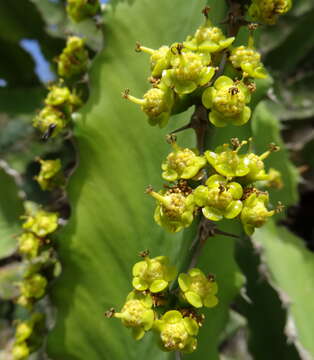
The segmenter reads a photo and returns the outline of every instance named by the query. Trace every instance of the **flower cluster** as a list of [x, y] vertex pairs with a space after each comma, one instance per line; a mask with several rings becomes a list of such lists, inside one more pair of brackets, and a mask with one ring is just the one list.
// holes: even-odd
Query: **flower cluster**
[[[72, 118], [72, 114], [80, 108], [83, 103], [81, 98], [77, 93], [75, 87], [75, 81], [78, 80], [86, 73], [89, 61], [89, 55], [83, 39], [77, 36], [73, 36], [68, 38], [66, 46], [60, 55], [57, 60], [58, 69], [58, 73], [60, 77], [59, 84], [56, 84], [49, 87], [49, 92], [45, 100], [45, 106], [37, 115], [33, 120], [33, 126], [39, 130], [43, 135], [43, 139], [46, 140], [50, 137], [54, 137], [62, 132], [70, 123]], [[69, 84], [69, 86], [64, 86], [65, 78]]]
[[39, 162], [41, 166], [39, 174], [35, 176], [35, 180], [37, 181], [40, 186], [42, 190], [49, 190], [49, 191], [61, 186], [64, 184], [64, 177], [62, 171], [61, 159], [51, 160], [45, 160], [39, 159]]
[[12, 355], [14, 360], [20, 360], [27, 359], [31, 353], [37, 350], [40, 346], [42, 342], [42, 337], [45, 330], [45, 316], [41, 313], [34, 313], [28, 320], [22, 321], [17, 321], [15, 336], [14, 342], [12, 350]]
[[18, 322], [12, 354], [14, 360], [20, 360], [28, 358], [28, 355], [34, 351], [40, 346], [42, 339], [42, 333], [45, 326], [44, 315], [34, 312], [34, 306], [46, 293], [49, 279], [59, 275], [60, 269], [60, 264], [57, 259], [51, 244], [50, 235], [58, 229], [58, 213], [48, 212], [33, 203], [25, 202], [26, 214], [22, 217], [24, 220], [23, 227], [24, 231], [18, 238], [18, 250], [25, 264], [25, 270], [23, 274], [23, 279], [17, 284], [19, 289], [19, 295], [16, 301], [20, 305], [24, 307], [29, 311], [31, 315], [29, 319], [22, 322]]
[[65, 86], [59, 85], [54, 85], [49, 88], [49, 92], [45, 100], [45, 106], [38, 114], [33, 120], [33, 126], [39, 130], [40, 132], [44, 134], [44, 137], [53, 137], [59, 134], [69, 123], [71, 119], [71, 114], [77, 110], [82, 104], [82, 102], [80, 98], [75, 92], [71, 92], [69, 88]]
[[49, 245], [51, 240], [47, 237], [58, 229], [58, 213], [48, 212], [40, 208], [36, 205], [32, 203], [26, 203], [26, 215], [23, 216], [24, 220], [23, 227], [24, 231], [18, 238], [18, 250], [23, 257], [27, 265], [24, 275], [24, 279], [19, 285], [20, 291], [20, 295], [17, 302], [21, 305], [31, 309], [33, 304], [45, 294], [47, 284], [47, 280], [44, 274], [46, 268], [52, 265], [56, 266], [57, 262]]
[[175, 291], [170, 291], [170, 283], [174, 281], [177, 277], [177, 271], [175, 267], [169, 264], [168, 258], [164, 256], [159, 256], [151, 259], [146, 252], [143, 255], [143, 260], [135, 264], [132, 271], [133, 275], [133, 279], [132, 284], [134, 289], [130, 292], [120, 312], [116, 312], [112, 310], [107, 312], [107, 316], [121, 319], [124, 326], [132, 329], [133, 337], [137, 340], [142, 339], [147, 331], [152, 330], [158, 335], [158, 342], [162, 350], [167, 351], [180, 351], [185, 353], [189, 353], [195, 350], [197, 346], [197, 341], [196, 337], [205, 315], [198, 314], [197, 309], [204, 307], [213, 307], [218, 304], [218, 300], [216, 296], [218, 290], [217, 285], [212, 275], [207, 277], [201, 270], [195, 268], [190, 269], [188, 273], [181, 273], [178, 279], [179, 289]]
[[[210, 122], [217, 127], [223, 127], [229, 124], [240, 126], [246, 123], [251, 118], [251, 110], [249, 105], [251, 98], [251, 93], [255, 91], [256, 86], [252, 79], [257, 78], [265, 78], [267, 75], [261, 61], [261, 56], [254, 47], [253, 38], [251, 33], [247, 46], [232, 47], [235, 38], [225, 36], [220, 28], [214, 26], [208, 17], [209, 13], [205, 12], [205, 23], [199, 27], [193, 36], [189, 36], [181, 43], [175, 43], [169, 46], [164, 45], [155, 50], [137, 44], [136, 51], [150, 53], [151, 75], [149, 79], [152, 85], [152, 89], [148, 90], [141, 100], [129, 94], [129, 90], [124, 91], [123, 96], [133, 102], [140, 105], [143, 112], [148, 116], [148, 120], [151, 125], [158, 125], [163, 128], [167, 123], [171, 114], [181, 112], [194, 103], [195, 97], [202, 95], [202, 103], [209, 111], [208, 117]], [[221, 58], [226, 55], [227, 64], [232, 68], [232, 77], [218, 74]]]
[[67, 0], [67, 4], [66, 9], [69, 18], [75, 22], [79, 22], [88, 18], [95, 16], [100, 10], [100, 4], [99, 0]]
[[278, 17], [284, 14], [289, 11], [292, 5], [292, 0], [253, 0], [248, 10], [248, 14], [256, 21], [270, 25], [276, 24]]
[[[264, 161], [273, 151], [279, 150], [277, 146], [271, 144], [269, 150], [259, 156], [251, 151], [241, 154], [240, 150], [250, 141], [241, 141], [232, 138], [231, 144], [224, 144], [213, 151], [208, 150], [201, 156], [189, 149], [180, 148], [174, 140], [172, 144], [174, 151], [169, 154], [166, 160], [162, 165], [163, 172], [162, 177], [166, 180], [173, 182], [172, 186], [168, 186], [160, 192], [153, 191], [151, 187], [147, 189], [147, 193], [157, 200], [157, 205], [154, 217], [156, 222], [171, 232], [177, 232], [190, 225], [200, 209], [204, 216], [211, 221], [218, 221], [224, 218], [231, 219], [238, 217], [242, 222], [245, 231], [249, 236], [253, 233], [255, 228], [262, 226], [270, 216], [274, 214], [276, 210], [267, 210], [268, 200], [268, 193], [260, 191], [253, 185], [260, 182], [278, 187], [280, 173], [272, 169], [266, 173]], [[201, 178], [206, 168], [210, 175], [206, 180]], [[202, 184], [199, 183], [202, 179]]]
[[143, 97], [143, 99], [138, 99], [124, 92], [124, 97], [140, 105], [142, 109], [149, 119], [149, 124], [154, 125], [158, 124], [161, 127], [165, 126], [168, 122], [171, 113], [176, 111], [188, 96], [193, 96], [196, 90], [206, 88], [216, 73], [217, 62], [213, 57], [228, 48], [234, 40], [234, 37], [226, 38], [219, 27], [215, 27], [207, 17], [205, 23], [198, 29], [193, 36], [188, 36], [186, 40], [182, 43], [175, 43], [169, 46], [161, 46], [159, 49], [155, 50], [137, 44], [136, 50], [139, 52], [145, 52], [150, 55], [151, 73], [150, 81], [153, 87]]

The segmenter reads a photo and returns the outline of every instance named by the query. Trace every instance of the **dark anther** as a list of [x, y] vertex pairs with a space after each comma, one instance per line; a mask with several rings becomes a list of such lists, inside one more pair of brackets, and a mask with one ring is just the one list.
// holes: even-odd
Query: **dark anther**
[[239, 93], [239, 91], [238, 87], [234, 86], [229, 88], [229, 92], [231, 95], [235, 95]]
[[147, 248], [146, 250], [139, 252], [139, 256], [143, 258], [147, 257], [148, 255], [149, 257], [150, 252]]
[[172, 134], [167, 134], [166, 137], [166, 141], [168, 144], [172, 144], [176, 142], [177, 138], [175, 134], [171, 133]]
[[235, 150], [240, 147], [241, 144], [238, 138], [232, 138], [230, 141], [233, 147], [233, 150]]
[[130, 89], [125, 89], [121, 94], [124, 99], [128, 99], [129, 93], [130, 93]]
[[137, 41], [136, 43], [135, 50], [137, 52], [141, 52], [142, 50], [141, 51], [141, 46], [140, 42]]
[[205, 6], [202, 10], [202, 14], [207, 18], [208, 18], [209, 13], [211, 9], [209, 6]]

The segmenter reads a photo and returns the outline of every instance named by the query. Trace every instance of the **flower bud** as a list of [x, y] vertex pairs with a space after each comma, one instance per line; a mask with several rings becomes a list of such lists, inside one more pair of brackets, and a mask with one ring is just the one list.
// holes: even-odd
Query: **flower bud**
[[266, 186], [271, 187], [276, 189], [280, 189], [284, 186], [281, 173], [275, 169], [271, 168], [270, 168], [268, 173], [267, 176]]
[[61, 171], [61, 163], [60, 159], [52, 160], [39, 160], [41, 167], [39, 174], [35, 178], [36, 180], [39, 184], [43, 191], [44, 190], [53, 190], [55, 187], [63, 185], [64, 179], [63, 175]]
[[[243, 176], [249, 173], [250, 169], [249, 168], [248, 162], [244, 155], [239, 155], [238, 153], [242, 146], [248, 143], [248, 141], [242, 141], [239, 145], [232, 149], [229, 144], [224, 144], [216, 148], [214, 152], [209, 150], [205, 152], [206, 158], [210, 164], [219, 174], [224, 176], [228, 178], [239, 177]], [[232, 140], [237, 140], [236, 138]]]
[[89, 59], [87, 50], [85, 48], [85, 44], [84, 40], [75, 36], [73, 36], [68, 38], [66, 46], [63, 50], [61, 54], [58, 59], [58, 74], [62, 77], [69, 78], [74, 76], [81, 75], [87, 70], [88, 62]]
[[81, 100], [75, 93], [71, 93], [71, 92], [68, 87], [62, 87], [57, 85], [53, 85], [48, 89], [50, 90], [45, 100], [46, 105], [57, 107], [70, 113], [74, 111], [82, 105], [82, 101]]
[[235, 218], [242, 211], [242, 204], [241, 199], [243, 192], [241, 185], [235, 182], [228, 182], [223, 176], [217, 175], [212, 175], [206, 182], [207, 186], [199, 185], [194, 191], [194, 199], [196, 204], [202, 208], [203, 215], [208, 219], [214, 221], [222, 220], [224, 217], [230, 219]]
[[261, 227], [267, 220], [267, 219], [275, 214], [275, 210], [269, 211], [267, 209], [268, 202], [269, 200], [269, 196], [267, 192], [261, 192], [255, 189], [253, 189], [250, 195], [245, 199], [243, 203], [243, 207], [241, 215], [241, 220], [245, 231], [247, 235], [253, 235], [255, 228]]
[[161, 46], [158, 50], [154, 50], [146, 47], [144, 47], [139, 44], [137, 44], [136, 51], [142, 51], [147, 53], [151, 55], [150, 61], [151, 63], [151, 73], [152, 77], [156, 78], [160, 78], [162, 76], [162, 72], [170, 67], [170, 60], [171, 56], [170, 49], [168, 46]]
[[44, 237], [53, 232], [57, 229], [58, 225], [58, 217], [57, 213], [48, 212], [43, 210], [39, 210], [34, 213], [35, 214], [27, 215], [25, 216], [26, 220], [23, 225], [23, 228], [32, 232], [36, 235], [40, 237]]
[[206, 19], [205, 24], [199, 27], [193, 36], [188, 36], [185, 42], [183, 43], [186, 48], [193, 51], [201, 51], [208, 52], [212, 53], [221, 51], [227, 48], [232, 44], [235, 39], [234, 37], [226, 38], [223, 33], [221, 29], [217, 27], [214, 27], [209, 19]]
[[139, 262], [134, 265], [132, 271], [133, 275], [133, 279], [132, 283], [134, 288], [139, 291], [149, 290], [153, 293], [157, 293], [163, 291], [168, 287], [169, 283], [174, 280], [177, 274], [177, 269], [173, 266], [169, 265], [169, 260], [166, 256], [161, 256], [151, 259], [147, 256], [144, 260]]
[[162, 163], [162, 169], [163, 171], [162, 176], [164, 180], [170, 181], [174, 181], [180, 179], [190, 179], [195, 178], [200, 179], [202, 174], [200, 174], [201, 169], [206, 166], [206, 159], [202, 156], [198, 156], [198, 151], [186, 148], [182, 148], [178, 146], [174, 139], [171, 143], [173, 150], [167, 157], [166, 161]]
[[149, 90], [145, 93], [143, 99], [139, 99], [135, 97], [128, 94], [126, 91], [123, 96], [127, 99], [135, 103], [140, 105], [143, 112], [148, 116], [150, 125], [154, 126], [158, 124], [161, 128], [167, 125], [170, 115], [174, 100], [173, 93], [171, 89], [162, 89], [157, 87]]
[[218, 290], [217, 283], [210, 278], [206, 277], [200, 269], [194, 268], [188, 271], [188, 274], [182, 273], [179, 276], [178, 280], [182, 295], [183, 299], [193, 306], [197, 308], [206, 307], [213, 307], [217, 305], [218, 301], [216, 295]]
[[203, 92], [202, 99], [202, 103], [207, 109], [211, 109], [209, 116], [209, 121], [217, 127], [223, 127], [230, 123], [237, 126], [240, 126], [246, 123], [249, 119], [251, 115], [251, 109], [246, 104], [250, 102], [251, 96], [249, 91], [242, 81], [234, 81], [230, 78], [226, 76], [220, 76], [215, 82], [213, 87], [209, 87]]
[[95, 16], [99, 11], [100, 9], [100, 5], [99, 0], [67, 0], [67, 4], [66, 9], [68, 16], [75, 22], [79, 22], [87, 18]]
[[25, 342], [21, 342], [13, 345], [12, 352], [13, 360], [23, 360], [28, 358], [30, 353], [29, 349], [26, 343]]
[[184, 353], [190, 353], [197, 349], [197, 341], [195, 337], [198, 333], [199, 328], [197, 322], [193, 319], [189, 317], [183, 317], [181, 313], [175, 310], [171, 310], [166, 312], [161, 319], [154, 321], [154, 330], [159, 333], [160, 339], [160, 347], [165, 351], [180, 351]]
[[127, 327], [132, 329], [133, 333], [133, 337], [137, 340], [142, 339], [146, 332], [152, 328], [155, 316], [154, 312], [152, 309], [153, 302], [151, 296], [142, 294], [132, 291], [128, 296], [124, 305], [121, 312], [114, 313], [114, 317], [121, 319], [122, 323]]
[[194, 203], [194, 199], [193, 195], [179, 188], [174, 189], [170, 189], [164, 193], [164, 191], [157, 193], [149, 189], [147, 193], [157, 200], [157, 205], [154, 216], [155, 221], [161, 226], [165, 228], [171, 232], [177, 232], [181, 230], [186, 227], [190, 226], [194, 218], [194, 212], [196, 208]]
[[234, 68], [241, 70], [249, 76], [254, 78], [263, 79], [267, 77], [267, 74], [261, 61], [261, 55], [253, 48], [242, 45], [233, 49], [229, 58]]
[[41, 240], [36, 236], [33, 233], [27, 232], [22, 234], [22, 235], [18, 237], [19, 248], [19, 252], [23, 255], [27, 256], [29, 259], [34, 258], [38, 255], [38, 251], [41, 244]]

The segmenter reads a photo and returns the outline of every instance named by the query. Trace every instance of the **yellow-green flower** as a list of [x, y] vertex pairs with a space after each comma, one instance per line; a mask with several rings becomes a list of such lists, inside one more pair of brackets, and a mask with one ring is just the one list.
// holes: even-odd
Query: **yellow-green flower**
[[45, 104], [51, 106], [57, 107], [66, 110], [71, 113], [82, 105], [82, 101], [79, 96], [75, 93], [71, 93], [71, 92], [68, 87], [62, 86], [54, 85], [49, 88], [49, 92], [45, 100]]
[[242, 81], [234, 81], [230, 78], [226, 76], [220, 76], [215, 82], [213, 87], [209, 87], [203, 92], [202, 99], [202, 103], [207, 109], [211, 109], [209, 116], [209, 121], [217, 127], [223, 127], [229, 124], [240, 126], [246, 123], [250, 118], [251, 114], [251, 110], [247, 105], [251, 99], [251, 95], [249, 90]]
[[132, 328], [133, 336], [136, 340], [142, 339], [145, 334], [145, 332], [151, 329], [153, 325], [155, 316], [154, 312], [152, 308], [153, 303], [150, 295], [146, 295], [132, 291], [127, 297], [126, 302], [123, 307], [121, 311], [114, 314], [114, 317], [121, 319], [122, 323], [128, 328]]
[[269, 200], [269, 196], [267, 192], [260, 192], [255, 190], [244, 200], [243, 204], [243, 208], [241, 214], [241, 220], [245, 231], [247, 235], [253, 235], [255, 228], [261, 227], [267, 220], [267, 219], [275, 214], [275, 210], [269, 211], [267, 207]]
[[185, 47], [193, 51], [207, 52], [212, 53], [221, 51], [227, 48], [232, 44], [235, 39], [234, 37], [226, 38], [223, 33], [221, 29], [213, 26], [211, 21], [207, 18], [204, 25], [200, 26], [197, 30], [194, 36], [188, 36], [185, 42], [183, 43]]
[[230, 219], [234, 218], [239, 215], [242, 209], [242, 204], [241, 199], [243, 192], [241, 185], [236, 182], [228, 182], [222, 175], [212, 175], [206, 182], [206, 186], [202, 185], [198, 186], [194, 191], [194, 200], [196, 204], [202, 208], [203, 215], [208, 219], [214, 221], [222, 220], [224, 217]]
[[267, 177], [266, 186], [271, 187], [276, 189], [280, 189], [283, 188], [284, 184], [282, 179], [282, 175], [278, 170], [271, 168], [270, 168], [267, 174]]
[[265, 170], [264, 160], [273, 152], [279, 150], [279, 147], [275, 146], [276, 145], [271, 145], [269, 150], [260, 155], [257, 155], [253, 153], [248, 153], [248, 154], [244, 156], [244, 160], [248, 166], [249, 167], [249, 171], [244, 177], [240, 179], [242, 183], [247, 184], [249, 184], [258, 181], [267, 181], [269, 177]]
[[166, 312], [160, 319], [154, 322], [154, 330], [159, 334], [160, 338], [160, 346], [162, 350], [167, 351], [180, 351], [184, 353], [190, 353], [197, 349], [197, 340], [195, 336], [198, 334], [199, 327], [196, 321], [189, 317], [184, 317], [180, 312], [175, 310], [171, 310]]
[[228, 178], [239, 177], [244, 176], [249, 173], [250, 169], [249, 166], [249, 162], [244, 155], [239, 155], [238, 153], [242, 146], [248, 143], [248, 141], [242, 141], [238, 146], [231, 148], [230, 144], [224, 144], [216, 148], [215, 151], [206, 151], [205, 154], [206, 158], [210, 164], [219, 174], [224, 176]]
[[26, 256], [29, 258], [34, 258], [38, 255], [38, 251], [41, 245], [41, 239], [37, 237], [37, 236], [30, 232], [26, 232], [24, 233], [18, 237], [19, 251], [21, 254]]
[[292, 5], [292, 0], [253, 0], [248, 10], [248, 14], [256, 21], [271, 25], [275, 24], [277, 21], [279, 16], [284, 14], [289, 11]]
[[76, 36], [73, 36], [68, 38], [66, 46], [63, 50], [58, 59], [58, 72], [59, 76], [63, 77], [68, 78], [75, 76], [82, 75], [87, 69], [89, 59], [87, 51], [85, 47], [85, 42], [83, 39]]
[[52, 160], [45, 160], [39, 159], [39, 160], [41, 167], [39, 174], [35, 178], [36, 180], [39, 184], [43, 191], [44, 190], [51, 190], [58, 186], [62, 186], [64, 179], [63, 175], [61, 171], [61, 163], [60, 159]]
[[170, 63], [172, 68], [164, 71], [162, 77], [162, 83], [171, 88], [178, 94], [181, 95], [190, 94], [200, 86], [207, 84], [211, 80], [215, 73], [215, 68], [210, 66], [211, 58], [209, 53], [195, 53], [191, 51], [187, 51], [183, 48], [177, 47], [181, 44], [172, 47], [173, 51], [177, 51], [177, 54], [172, 56]]
[[232, 64], [235, 68], [243, 71], [244, 75], [246, 75], [254, 78], [263, 79], [267, 77], [267, 74], [263, 65], [261, 62], [261, 56], [259, 52], [254, 49], [254, 47], [246, 46], [242, 45], [235, 48], [231, 51], [230, 60]]
[[149, 90], [144, 94], [143, 99], [140, 99], [130, 95], [127, 91], [122, 95], [127, 99], [137, 104], [141, 105], [141, 109], [148, 117], [149, 124], [153, 126], [157, 125], [161, 128], [167, 125], [171, 112], [172, 107], [174, 102], [173, 91], [170, 89], [162, 89], [157, 87]]
[[12, 352], [13, 360], [23, 360], [28, 358], [30, 354], [30, 351], [25, 341], [20, 343], [17, 343], [13, 345]]
[[157, 193], [151, 190], [148, 191], [149, 194], [157, 200], [157, 205], [154, 216], [155, 221], [161, 226], [171, 232], [177, 232], [191, 225], [193, 221], [194, 217], [194, 212], [196, 208], [194, 202], [194, 198], [192, 194], [186, 194], [182, 192], [178, 188], [178, 192], [173, 192], [172, 190], [164, 191]]
[[159, 256], [152, 259], [145, 257], [145, 259], [135, 264], [132, 271], [133, 275], [133, 279], [132, 283], [134, 288], [139, 291], [149, 290], [153, 293], [157, 293], [163, 291], [168, 287], [169, 283], [174, 280], [177, 274], [177, 271], [175, 267], [169, 264], [169, 259], [165, 256]]
[[26, 215], [26, 220], [23, 225], [23, 228], [32, 232], [36, 235], [40, 237], [44, 237], [53, 232], [57, 229], [58, 225], [58, 217], [57, 213], [49, 212], [43, 210], [39, 210], [34, 213], [35, 214]]
[[30, 338], [33, 332], [34, 328], [42, 325], [44, 321], [45, 316], [41, 313], [34, 313], [30, 319], [23, 321], [19, 321], [17, 324], [15, 334], [15, 343], [21, 343], [25, 341]]
[[99, 0], [67, 0], [67, 4], [66, 9], [68, 16], [75, 22], [79, 22], [87, 18], [95, 16], [99, 11], [100, 9], [100, 5]]
[[155, 50], [142, 46], [139, 43], [136, 48], [136, 51], [142, 51], [147, 53], [151, 55], [150, 61], [151, 63], [151, 73], [152, 77], [156, 78], [160, 78], [162, 76], [162, 72], [165, 70], [170, 68], [170, 64], [171, 54], [170, 48], [167, 46], [161, 46], [159, 49]]
[[162, 176], [164, 180], [170, 181], [174, 181], [180, 179], [185, 179], [200, 178], [200, 172], [202, 168], [206, 166], [206, 160], [204, 156], [199, 156], [197, 150], [192, 150], [188, 148], [182, 148], [175, 142], [177, 141], [172, 141], [171, 144], [173, 148], [173, 152], [168, 155], [166, 161], [162, 163], [162, 169], [163, 171]]
[[20, 284], [20, 290], [21, 296], [26, 298], [29, 299], [33, 298], [38, 299], [42, 297], [45, 293], [46, 288], [47, 284], [47, 281], [45, 277], [39, 274], [34, 274], [24, 279]]
[[41, 133], [45, 134], [45, 133], [49, 132], [51, 137], [54, 137], [62, 131], [67, 125], [70, 119], [61, 111], [58, 108], [46, 105], [33, 120], [33, 126], [38, 129]]
[[196, 268], [191, 268], [186, 275], [186, 273], [181, 273], [178, 279], [179, 285], [182, 293], [183, 299], [193, 306], [197, 308], [206, 307], [213, 307], [218, 304], [218, 300], [216, 296], [218, 290], [217, 283], [211, 279], [205, 276], [205, 275], [201, 270]]

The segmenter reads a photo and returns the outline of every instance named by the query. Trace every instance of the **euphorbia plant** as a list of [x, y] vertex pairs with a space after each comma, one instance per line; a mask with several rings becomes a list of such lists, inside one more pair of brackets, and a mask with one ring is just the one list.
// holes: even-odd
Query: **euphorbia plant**
[[[205, 316], [198, 311], [203, 307], [215, 307], [219, 302], [219, 290], [213, 274], [206, 275], [196, 265], [198, 257], [207, 238], [221, 232], [214, 224], [224, 218], [241, 220], [246, 235], [251, 235], [282, 207], [268, 208], [269, 193], [262, 189], [263, 184], [273, 184], [274, 170], [266, 171], [264, 161], [272, 152], [280, 149], [273, 143], [263, 155], [256, 155], [253, 150], [254, 139], [231, 138], [229, 143], [222, 144], [215, 149], [205, 149], [205, 137], [212, 127], [242, 126], [251, 120], [251, 98], [258, 89], [255, 79], [263, 79], [267, 77], [260, 55], [254, 46], [253, 35], [257, 25], [246, 19], [246, 12], [258, 20], [273, 23], [278, 15], [288, 10], [290, 5], [278, 5], [276, 1], [244, 3], [229, 0], [228, 35], [212, 24], [209, 7], [204, 8], [205, 23], [184, 41], [163, 45], [155, 51], [137, 43], [136, 51], [150, 54], [151, 75], [149, 81], [153, 87], [140, 99], [131, 96], [129, 88], [123, 93], [123, 97], [141, 106], [141, 110], [147, 115], [149, 124], [164, 127], [172, 121], [171, 114], [183, 112], [190, 106], [194, 106], [194, 113], [188, 125], [171, 132], [167, 138], [173, 149], [162, 164], [162, 178], [168, 182], [161, 191], [157, 192], [150, 186], [145, 191], [156, 200], [155, 221], [167, 231], [175, 233], [191, 226], [194, 220], [199, 222], [197, 245], [186, 273], [180, 273], [177, 282], [169, 286], [169, 281], [174, 281], [176, 272], [169, 269], [164, 256], [151, 259], [144, 255], [145, 259], [133, 267], [133, 290], [128, 296], [125, 304], [119, 314], [112, 309], [106, 315], [121, 318], [124, 325], [133, 328], [134, 338], [141, 339], [148, 330], [155, 330], [163, 351], [194, 352], [197, 348], [197, 334]], [[188, 128], [194, 128], [196, 135], [196, 150], [179, 146], [175, 135]], [[248, 45], [232, 45], [242, 24], [249, 27]]]

